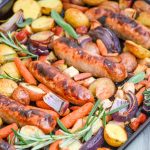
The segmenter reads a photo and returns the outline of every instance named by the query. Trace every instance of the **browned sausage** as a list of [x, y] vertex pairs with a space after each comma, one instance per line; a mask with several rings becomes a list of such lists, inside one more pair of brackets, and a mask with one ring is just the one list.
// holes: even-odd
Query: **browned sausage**
[[71, 79], [65, 75], [56, 68], [44, 62], [36, 61], [32, 62], [31, 61], [29, 68], [30, 71], [37, 80], [44, 84], [48, 87], [54, 92], [56, 93], [68, 101], [74, 104], [78, 105], [82, 105], [88, 102], [94, 102], [94, 98], [91, 94], [89, 90], [75, 82], [75, 81]]
[[103, 18], [105, 26], [109, 27], [112, 31], [113, 31], [121, 38], [127, 40], [131, 40], [138, 44], [142, 45], [144, 47], [149, 49], [150, 47], [150, 29], [149, 29], [143, 25], [139, 23], [133, 19], [126, 16], [122, 14], [116, 13], [111, 12], [104, 20]]
[[46, 133], [50, 133], [55, 127], [56, 123], [56, 121], [53, 116], [43, 111], [42, 111], [35, 109], [31, 109], [26, 106], [22, 105], [22, 104], [15, 101], [7, 97], [0, 94], [0, 116], [5, 122], [10, 123], [16, 123], [20, 126], [29, 125], [33, 125], [38, 127]]
[[84, 51], [73, 42], [66, 38], [61, 38], [55, 41], [54, 42], [53, 46], [55, 54], [60, 58], [65, 60], [68, 65], [71, 65], [77, 68], [79, 71], [84, 72], [92, 73], [93, 76], [100, 77], [106, 77], [110, 78], [114, 81], [119, 82], [125, 79], [126, 77], [126, 72], [125, 68], [122, 64], [114, 62], [111, 61], [104, 57], [99, 56], [95, 56], [90, 54], [85, 51]]

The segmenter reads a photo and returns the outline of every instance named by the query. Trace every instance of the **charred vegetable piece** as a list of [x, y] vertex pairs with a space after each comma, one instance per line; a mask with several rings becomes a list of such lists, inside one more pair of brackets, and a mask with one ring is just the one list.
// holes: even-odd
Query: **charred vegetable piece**
[[98, 131], [95, 136], [94, 136], [89, 140], [83, 144], [83, 146], [79, 149], [82, 150], [97, 150], [97, 148], [102, 146], [104, 142], [104, 136], [103, 138], [104, 129], [102, 126]]
[[[121, 121], [125, 122], [123, 121], [128, 121], [132, 118], [133, 118], [137, 111], [138, 107], [137, 99], [136, 99], [135, 95], [131, 92], [129, 91], [126, 95], [128, 101], [126, 102], [129, 102], [129, 108], [126, 109], [128, 110], [124, 110], [120, 112], [120, 111], [113, 114], [112, 115], [113, 119], [117, 121]], [[117, 105], [121, 105], [120, 104], [116, 102], [116, 106], [112, 106], [112, 107], [111, 109], [115, 107], [115, 108], [119, 106]]]
[[97, 27], [96, 29], [92, 30], [89, 31], [89, 34], [93, 39], [95, 42], [98, 38], [99, 39], [103, 42], [106, 47], [108, 51], [108, 53], [120, 53], [121, 51], [120, 43], [118, 38], [115, 34], [114, 32], [109, 29], [102, 27]]
[[50, 106], [51, 107], [57, 112], [61, 115], [65, 113], [69, 105], [70, 104], [66, 101], [65, 101], [53, 93], [51, 92], [50, 92], [43, 97], [44, 102]]
[[23, 20], [23, 12], [20, 10], [18, 11], [6, 22], [1, 25], [0, 26], [0, 31], [5, 33], [14, 31], [18, 28], [17, 27], [16, 23], [24, 21]]

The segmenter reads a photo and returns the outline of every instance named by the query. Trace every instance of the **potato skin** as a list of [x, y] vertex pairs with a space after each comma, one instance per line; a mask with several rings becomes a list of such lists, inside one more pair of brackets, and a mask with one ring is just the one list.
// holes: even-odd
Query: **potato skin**
[[27, 91], [20, 87], [17, 87], [14, 91], [12, 95], [12, 98], [17, 101], [23, 104], [24, 105], [29, 105], [30, 101], [30, 99], [29, 95]]
[[125, 143], [127, 140], [127, 135], [126, 130], [121, 127], [120, 125], [112, 124], [108, 123], [110, 124], [107, 124], [104, 130], [104, 138], [106, 142], [110, 145], [114, 147], [118, 147]]
[[100, 78], [96, 80], [90, 85], [89, 89], [93, 95], [102, 100], [110, 98], [112, 96], [113, 96], [114, 93], [116, 89], [114, 84], [112, 80], [108, 78]]
[[39, 4], [34, 0], [17, 0], [14, 5], [13, 8], [13, 12], [16, 12], [20, 10], [21, 8], [23, 11], [24, 17], [25, 19], [30, 18], [34, 19], [38, 18], [41, 14], [41, 8]]
[[21, 78], [21, 76], [14, 62], [10, 62], [3, 64], [0, 68], [0, 70], [1, 74], [5, 74], [5, 72], [9, 74], [10, 76], [14, 78], [19, 79]]
[[37, 3], [39, 3], [42, 9], [42, 13], [46, 15], [49, 15], [52, 9], [58, 12], [58, 13], [62, 13], [61, 12], [63, 8], [62, 2], [59, 0], [41, 0]]
[[122, 60], [121, 62], [125, 67], [127, 71], [127, 72], [131, 72], [134, 71], [134, 70], [137, 66], [137, 62], [136, 57], [132, 54], [128, 52], [125, 52], [120, 55], [120, 56]]
[[95, 6], [100, 4], [101, 3], [105, 1], [108, 1], [106, 0], [83, 0], [84, 3], [91, 6]]
[[40, 17], [32, 22], [31, 26], [33, 31], [36, 32], [45, 31], [49, 30], [54, 27], [54, 19], [53, 19], [49, 17], [44, 16]]
[[9, 79], [0, 79], [0, 88], [1, 86], [0, 90], [0, 94], [10, 97], [15, 89], [18, 87], [17, 83]]
[[65, 13], [65, 20], [75, 28], [82, 26], [90, 27], [89, 26], [89, 21], [86, 15], [79, 10], [78, 9], [70, 8], [71, 9], [67, 9]]

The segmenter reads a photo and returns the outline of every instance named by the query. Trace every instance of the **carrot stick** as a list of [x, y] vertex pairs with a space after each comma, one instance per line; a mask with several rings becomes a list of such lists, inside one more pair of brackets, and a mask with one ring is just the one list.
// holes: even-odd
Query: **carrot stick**
[[52, 108], [48, 105], [42, 100], [38, 101], [36, 101], [36, 106], [43, 109], [53, 110], [53, 108]]
[[59, 145], [61, 141], [62, 140], [58, 140], [56, 141], [50, 145], [49, 150], [59, 150]]
[[39, 59], [41, 61], [46, 61], [47, 57], [47, 55], [43, 56], [40, 56]]
[[[59, 145], [61, 141], [62, 140], [58, 140], [56, 141], [50, 145], [49, 150], [59, 150]], [[56, 130], [55, 135], [62, 135], [62, 134], [61, 130]]]
[[51, 110], [44, 109], [32, 106], [26, 106], [30, 109], [34, 109], [42, 111], [47, 113], [51, 115], [56, 119], [59, 118], [58, 112], [57, 114], [55, 111]]
[[82, 106], [78, 109], [72, 112], [66, 116], [61, 119], [61, 121], [66, 128], [68, 128], [72, 127], [77, 120], [84, 117], [89, 114], [89, 113], [92, 109], [93, 105], [94, 104], [90, 102], [88, 103], [87, 103]]
[[1, 129], [0, 130], [0, 137], [3, 138], [7, 138], [9, 134], [13, 132], [12, 129], [17, 130], [18, 130], [18, 127], [16, 123], [13, 123]]
[[79, 109], [81, 107], [79, 106], [74, 106], [70, 107], [70, 110], [74, 111], [75, 110]]
[[18, 68], [18, 69], [20, 73], [23, 77], [27, 83], [31, 84], [36, 85], [37, 83], [34, 77], [33, 76], [28, 70], [25, 66], [21, 61], [19, 58], [20, 57], [16, 57], [14, 60], [15, 63], [17, 68]]
[[46, 93], [52, 92], [51, 91], [48, 87], [41, 83], [37, 86], [40, 88]]
[[22, 61], [23, 64], [28, 68], [30, 63], [32, 60], [33, 59], [29, 58], [27, 59]]
[[138, 102], [138, 106], [140, 106], [143, 101], [144, 98], [143, 93], [145, 91], [145, 87], [142, 88], [137, 92], [136, 97]]

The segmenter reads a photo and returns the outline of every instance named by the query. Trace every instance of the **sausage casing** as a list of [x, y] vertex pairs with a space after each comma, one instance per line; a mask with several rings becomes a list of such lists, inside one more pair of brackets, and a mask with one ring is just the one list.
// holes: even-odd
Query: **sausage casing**
[[50, 133], [55, 127], [56, 123], [56, 121], [53, 116], [45, 112], [35, 109], [31, 109], [26, 106], [22, 105], [22, 104], [11, 99], [7, 97], [0, 94], [0, 116], [5, 122], [10, 123], [16, 123], [20, 126], [29, 125], [37, 126], [38, 127], [46, 133]]
[[114, 62], [111, 61], [104, 57], [100, 56], [94, 56], [81, 49], [81, 48], [75, 45], [75, 43], [66, 38], [62, 38], [55, 40], [53, 46], [55, 54], [60, 58], [65, 60], [68, 65], [71, 65], [75, 67], [80, 71], [83, 72], [87, 72], [92, 73], [93, 76], [100, 77], [106, 77], [110, 78], [114, 81], [119, 82], [125, 79], [126, 77], [126, 72], [125, 68], [122, 64]]
[[65, 75], [56, 68], [44, 62], [38, 61], [33, 61], [35, 62], [31, 62], [29, 68], [30, 71], [37, 80], [44, 84], [48, 87], [54, 92], [66, 100], [74, 104], [78, 105], [82, 105], [88, 102], [94, 102], [94, 98], [90, 92], [89, 90], [75, 82], [75, 81], [71, 79]]

